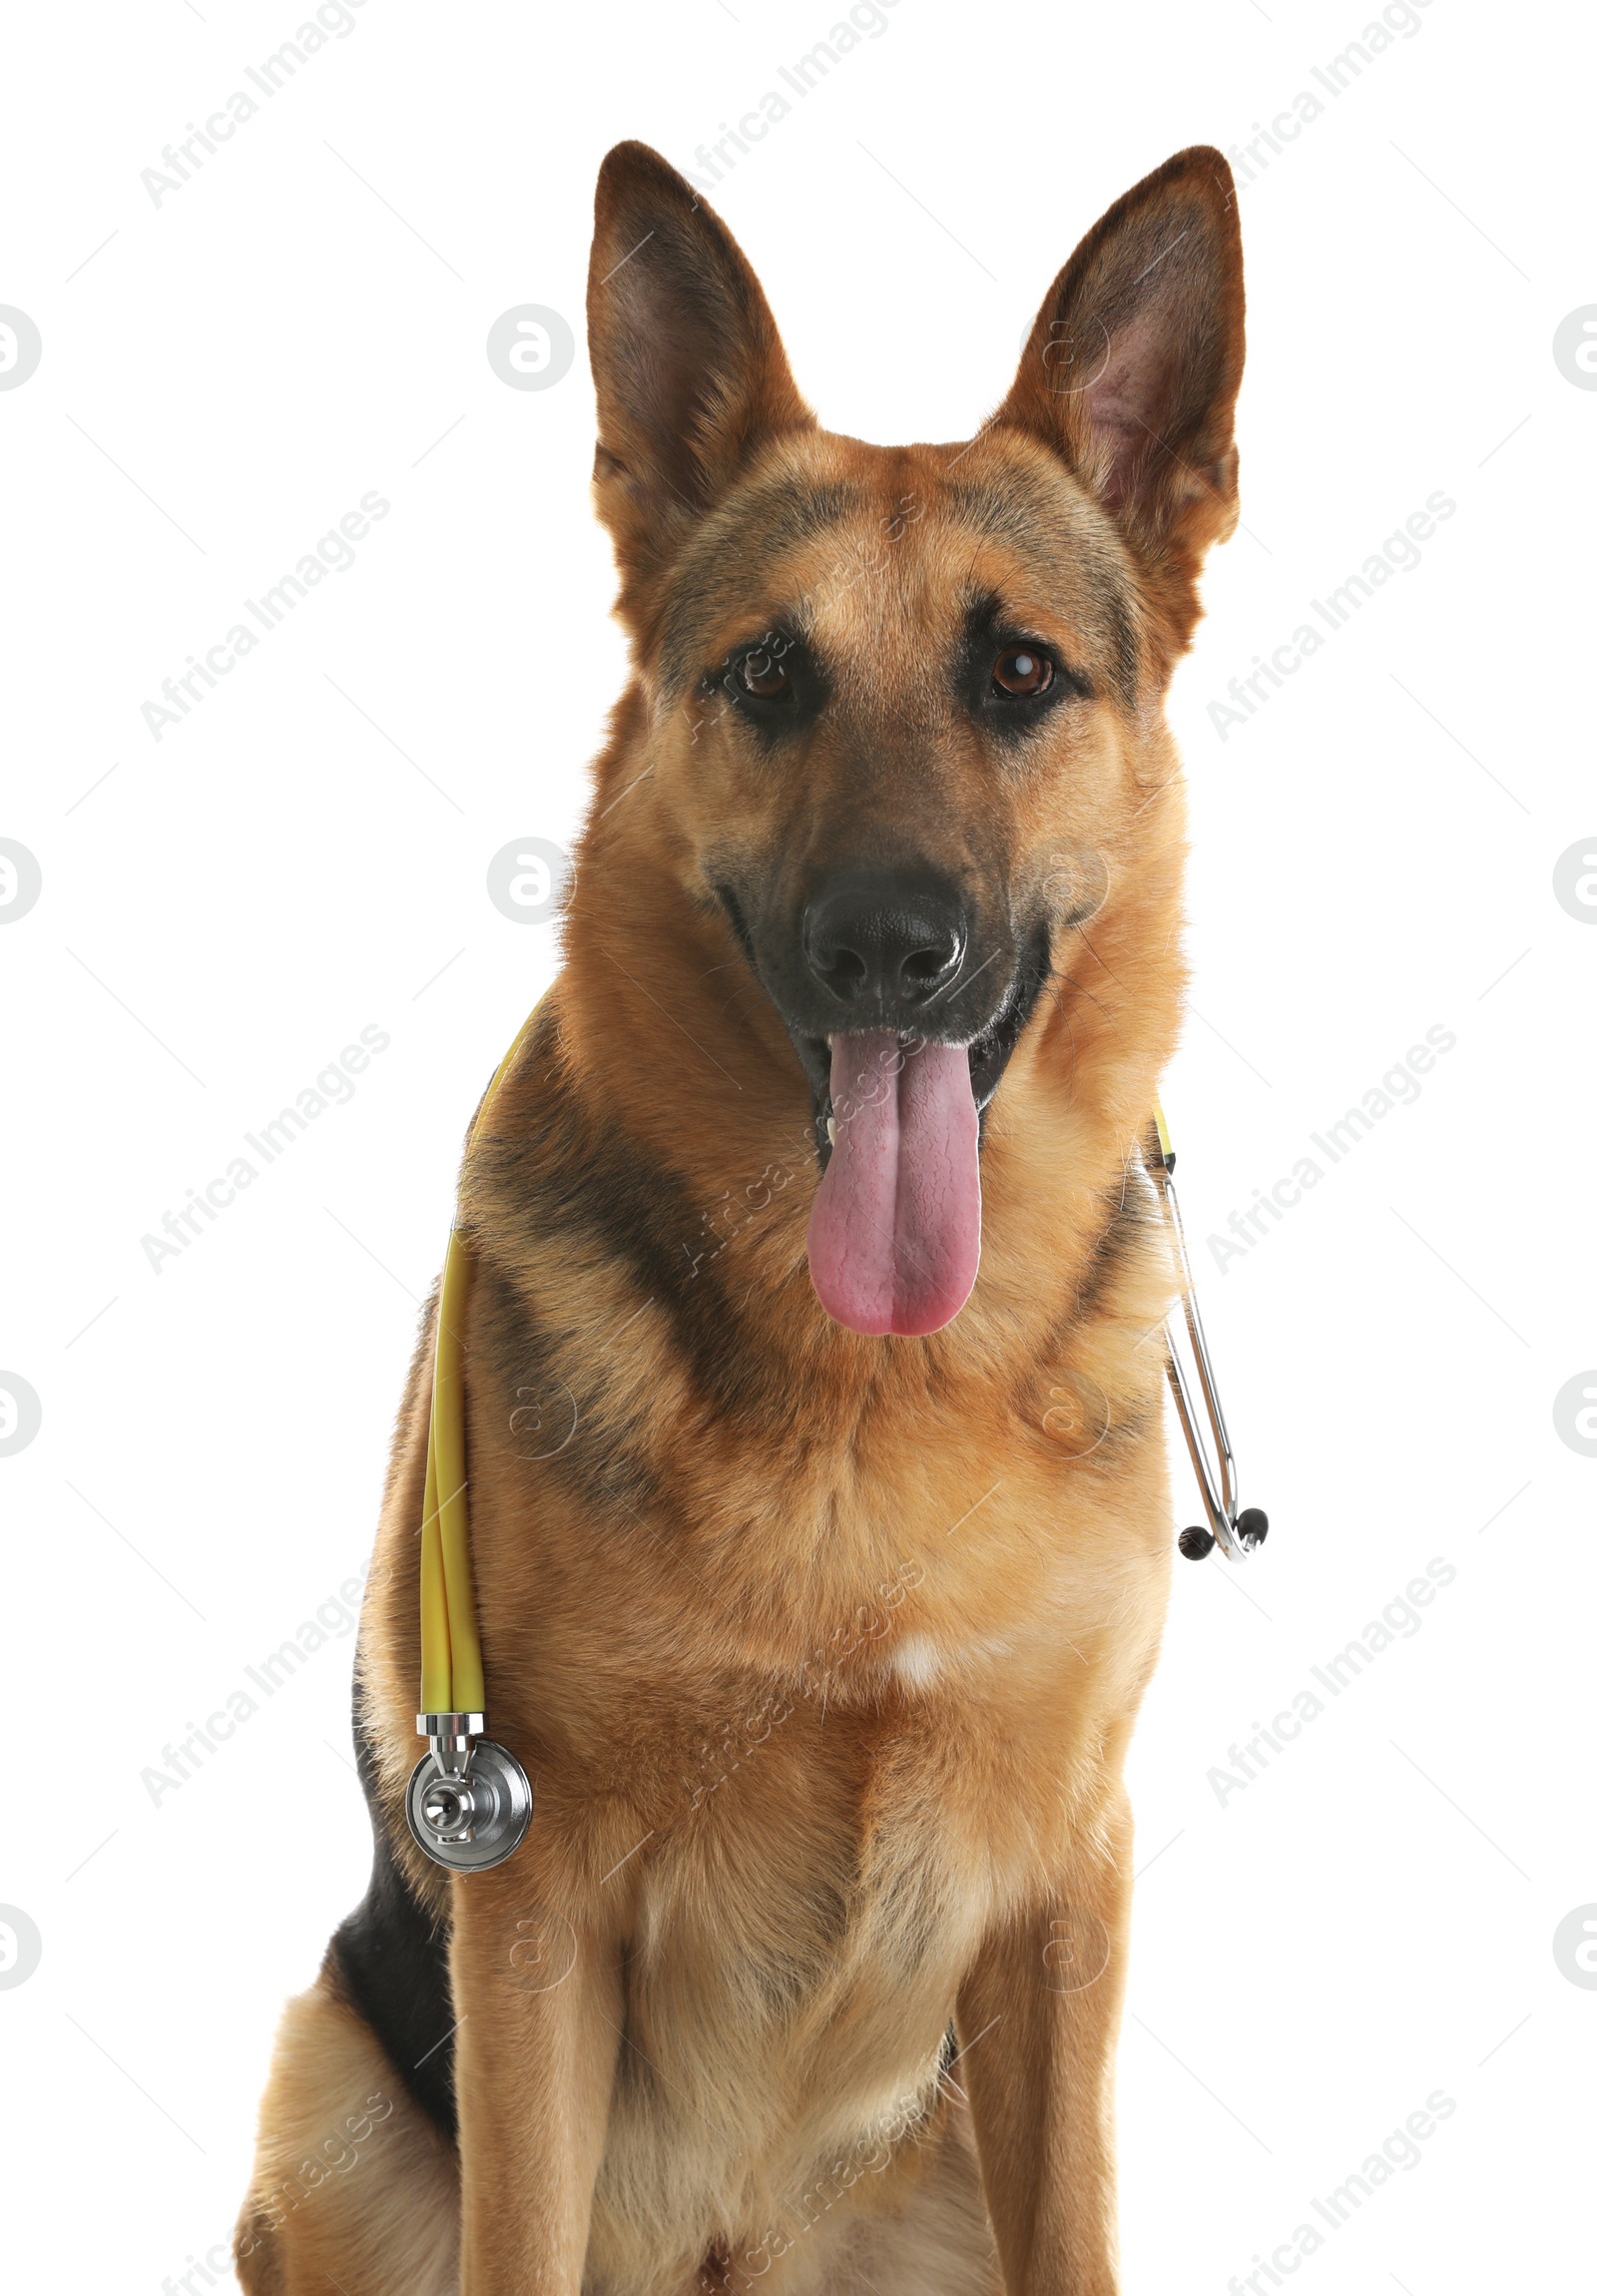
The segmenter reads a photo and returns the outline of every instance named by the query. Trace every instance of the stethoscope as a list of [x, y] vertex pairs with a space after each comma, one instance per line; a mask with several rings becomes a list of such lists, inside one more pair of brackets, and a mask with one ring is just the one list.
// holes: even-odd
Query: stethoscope
[[[427, 1856], [453, 1872], [479, 1872], [505, 1861], [520, 1845], [532, 1820], [533, 1792], [525, 1768], [507, 1748], [484, 1735], [486, 1702], [470, 1547], [464, 1433], [464, 1318], [472, 1276], [471, 1256], [457, 1225], [450, 1234], [438, 1300], [421, 1533], [420, 1590], [421, 1695], [415, 1726], [430, 1748], [413, 1770], [405, 1793], [406, 1814], [412, 1837]], [[530, 1014], [489, 1083], [468, 1136], [468, 1152], [538, 1015]]]
[[[470, 1547], [465, 1451], [463, 1323], [473, 1274], [470, 1253], [457, 1225], [448, 1244], [438, 1302], [421, 1532], [420, 1599], [421, 1696], [415, 1727], [430, 1749], [415, 1765], [405, 1793], [406, 1818], [415, 1843], [432, 1861], [453, 1872], [485, 1871], [510, 1858], [526, 1836], [533, 1814], [533, 1790], [525, 1768], [507, 1748], [484, 1734], [486, 1702]], [[1159, 1109], [1143, 1152], [1165, 1217], [1183, 1284], [1182, 1315], [1219, 1460], [1213, 1465], [1191, 1405], [1191, 1389], [1178, 1357], [1175, 1315], [1165, 1329], [1168, 1377], [1210, 1524], [1183, 1529], [1178, 1542], [1183, 1555], [1200, 1560], [1218, 1544], [1229, 1559], [1241, 1560], [1264, 1540], [1269, 1520], [1258, 1507], [1237, 1511], [1235, 1463], [1198, 1311], [1171, 1175], [1175, 1160], [1163, 1114]], [[532, 1014], [491, 1078], [468, 1135], [468, 1153], [537, 1017]]]
[[1238, 1510], [1236, 1466], [1199, 1309], [1173, 1177], [1175, 1154], [1163, 1110], [1156, 1100], [1151, 1129], [1142, 1151], [1159, 1199], [1182, 1283], [1180, 1310], [1218, 1458], [1212, 1461], [1192, 1405], [1191, 1387], [1181, 1361], [1176, 1314], [1168, 1319], [1165, 1328], [1167, 1375], [1209, 1522], [1183, 1528], [1177, 1542], [1187, 1559], [1202, 1560], [1218, 1545], [1229, 1560], [1242, 1561], [1264, 1541], [1270, 1525], [1266, 1512], [1256, 1506]]

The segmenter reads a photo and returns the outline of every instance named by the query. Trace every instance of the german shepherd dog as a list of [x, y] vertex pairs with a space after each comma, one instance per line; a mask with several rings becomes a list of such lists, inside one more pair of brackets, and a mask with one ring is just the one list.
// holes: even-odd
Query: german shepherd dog
[[587, 315], [598, 404], [597, 507], [614, 540], [632, 659], [575, 861], [560, 972], [464, 1161], [459, 1216], [476, 1268], [465, 1331], [471, 1525], [491, 1724], [535, 1782], [532, 1831], [507, 1863], [451, 1878], [412, 1847], [402, 1797], [416, 1755], [418, 1562], [434, 1305], [402, 1404], [359, 1645], [354, 1732], [377, 1843], [370, 1890], [281, 2023], [236, 2248], [251, 2296], [1114, 2296], [1112, 2065], [1126, 1970], [1131, 1847], [1122, 1758], [1162, 1634], [1172, 1544], [1162, 1422], [1163, 1324], [1178, 1283], [1139, 1150], [1180, 1022], [1184, 793], [1162, 699], [1195, 625], [1201, 558], [1235, 527], [1244, 294], [1232, 176], [1213, 149], [1178, 154], [1106, 212], [1046, 293], [1008, 397], [968, 442], [885, 449], [821, 430], [798, 392], [757, 277], [723, 225], [657, 154], [633, 142], [611, 152], [599, 177]]

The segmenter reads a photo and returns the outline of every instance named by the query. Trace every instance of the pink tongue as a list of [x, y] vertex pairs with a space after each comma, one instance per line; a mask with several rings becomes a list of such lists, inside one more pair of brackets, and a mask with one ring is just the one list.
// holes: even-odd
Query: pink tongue
[[974, 1284], [979, 1259], [981, 1215], [977, 1118], [965, 1049], [934, 1044], [904, 1050], [891, 1031], [839, 1035], [833, 1041], [830, 1087], [836, 1139], [812, 1207], [807, 1236], [810, 1277], [821, 1304], [834, 1320], [864, 1335], [924, 1335], [942, 1328], [961, 1310]]

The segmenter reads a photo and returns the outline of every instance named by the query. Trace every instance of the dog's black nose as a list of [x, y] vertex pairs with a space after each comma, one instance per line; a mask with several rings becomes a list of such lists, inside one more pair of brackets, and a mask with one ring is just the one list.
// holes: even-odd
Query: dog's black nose
[[884, 1017], [921, 1006], [955, 980], [969, 939], [965, 905], [952, 886], [928, 874], [870, 873], [835, 879], [822, 888], [804, 911], [803, 946], [809, 969], [822, 986], [845, 1005], [879, 1005]]

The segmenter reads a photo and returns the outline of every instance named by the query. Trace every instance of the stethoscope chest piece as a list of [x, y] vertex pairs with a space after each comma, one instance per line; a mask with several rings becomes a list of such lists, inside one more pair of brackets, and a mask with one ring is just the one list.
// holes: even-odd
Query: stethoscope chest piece
[[533, 1790], [522, 1764], [503, 1745], [480, 1736], [481, 1714], [427, 1714], [417, 1716], [417, 1731], [428, 1738], [430, 1749], [412, 1771], [405, 1796], [406, 1818], [415, 1842], [430, 1859], [451, 1871], [474, 1872], [494, 1867], [512, 1855], [525, 1837], [533, 1814]]

